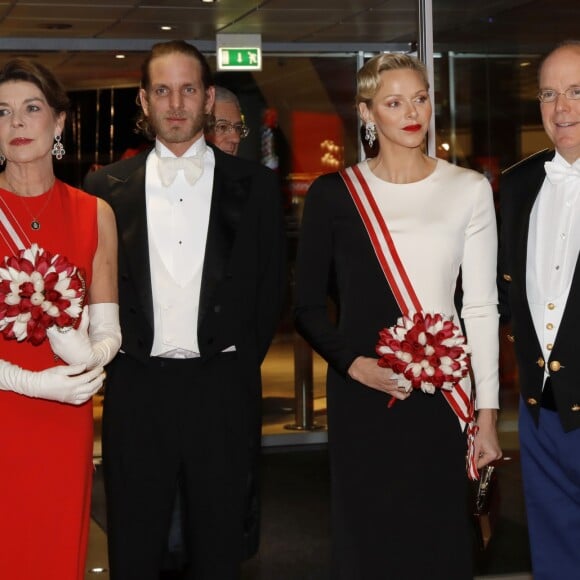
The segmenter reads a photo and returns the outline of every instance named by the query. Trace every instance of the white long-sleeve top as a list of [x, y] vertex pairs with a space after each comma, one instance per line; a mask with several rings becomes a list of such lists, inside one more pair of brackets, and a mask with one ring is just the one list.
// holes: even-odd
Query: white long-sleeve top
[[[458, 167], [439, 159], [435, 171], [424, 179], [414, 183], [398, 184], [383, 181], [374, 175], [365, 161], [359, 166], [372, 191], [424, 311], [457, 316], [454, 299], [457, 278], [460, 268], [463, 293], [461, 316], [464, 322], [467, 339], [472, 351], [471, 362], [476, 385], [476, 408], [499, 408], [498, 359], [499, 355], [496, 271], [497, 243], [496, 221], [492, 190], [488, 181], [484, 176], [474, 171]], [[464, 387], [470, 392], [469, 381], [464, 381]]]

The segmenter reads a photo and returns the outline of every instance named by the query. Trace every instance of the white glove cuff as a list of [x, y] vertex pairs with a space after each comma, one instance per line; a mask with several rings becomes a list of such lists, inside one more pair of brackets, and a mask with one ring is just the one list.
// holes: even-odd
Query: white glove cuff
[[116, 355], [121, 345], [121, 331], [119, 321], [119, 306], [115, 303], [99, 303], [89, 305], [89, 328], [88, 332], [92, 345], [93, 355], [89, 364], [90, 369], [97, 366], [104, 366], [110, 362]]

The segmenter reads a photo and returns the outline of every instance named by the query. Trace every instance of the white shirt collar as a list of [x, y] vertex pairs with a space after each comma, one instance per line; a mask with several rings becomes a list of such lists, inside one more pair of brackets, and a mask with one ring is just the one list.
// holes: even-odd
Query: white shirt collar
[[576, 166], [580, 163], [580, 158], [579, 158], [572, 164], [570, 164], [556, 149], [555, 154], [555, 155], [552, 161], [553, 162], [563, 166], [563, 167], [568, 168], [572, 167], [573, 165]]
[[[181, 157], [186, 157], [201, 156], [207, 150], [207, 145], [203, 134], [199, 139], [194, 142], [185, 152]], [[155, 145], [155, 151], [159, 157], [175, 157], [177, 156], [156, 138]]]

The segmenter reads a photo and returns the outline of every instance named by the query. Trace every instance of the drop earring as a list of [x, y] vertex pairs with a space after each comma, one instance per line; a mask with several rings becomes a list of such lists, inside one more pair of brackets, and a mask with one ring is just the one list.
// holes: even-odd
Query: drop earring
[[375, 124], [371, 121], [367, 121], [365, 124], [365, 139], [367, 142], [369, 148], [372, 148], [375, 141], [377, 137], [377, 133]]
[[55, 136], [55, 141], [52, 150], [52, 154], [56, 159], [61, 160], [65, 153], [65, 151], [64, 147], [61, 142], [61, 138], [60, 134]]
[[6, 161], [6, 158], [3, 153], [0, 153], [0, 166], [4, 165]]

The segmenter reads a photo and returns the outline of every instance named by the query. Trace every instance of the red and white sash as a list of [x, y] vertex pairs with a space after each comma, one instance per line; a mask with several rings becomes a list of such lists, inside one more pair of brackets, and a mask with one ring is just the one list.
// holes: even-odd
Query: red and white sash
[[[407, 315], [413, 311], [417, 312], [422, 311], [421, 305], [399, 256], [385, 221], [379, 209], [367, 183], [362, 174], [358, 165], [339, 171], [361, 217], [380, 265], [391, 290], [403, 315]], [[474, 439], [478, 429], [475, 420], [473, 396], [469, 396], [458, 381], [452, 390], [441, 389], [441, 392], [461, 422], [467, 425], [468, 450], [467, 455], [467, 471], [470, 479], [478, 479], [479, 476], [474, 455]]]
[[26, 233], [22, 228], [7, 204], [0, 196], [0, 237], [11, 251], [12, 254], [16, 255], [21, 251], [32, 244]]

